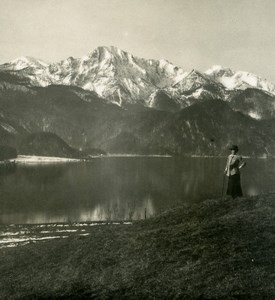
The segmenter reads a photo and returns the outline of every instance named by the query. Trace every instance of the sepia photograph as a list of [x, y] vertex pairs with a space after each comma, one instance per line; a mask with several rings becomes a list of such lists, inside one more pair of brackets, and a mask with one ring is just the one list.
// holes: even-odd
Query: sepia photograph
[[0, 0], [0, 293], [0, 300], [103, 299], [264, 300], [275, 300], [275, 1], [269, 0]]

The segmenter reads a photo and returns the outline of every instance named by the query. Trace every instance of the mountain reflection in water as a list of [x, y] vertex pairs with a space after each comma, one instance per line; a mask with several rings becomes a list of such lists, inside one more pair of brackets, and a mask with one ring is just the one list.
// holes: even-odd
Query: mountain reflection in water
[[[145, 217], [145, 208], [147, 217], [184, 203], [198, 202], [207, 198], [220, 197], [222, 188], [223, 174], [226, 158], [159, 158], [134, 157], [129, 158], [112, 158], [96, 159], [92, 162], [86, 163], [39, 165], [20, 165], [12, 172], [0, 172], [0, 223], [9, 224], [69, 222], [140, 219]], [[273, 180], [275, 173], [275, 162], [263, 160], [248, 160], [247, 166], [242, 172], [242, 184], [244, 193], [253, 195], [272, 190]], [[251, 172], [257, 169], [257, 173]]]

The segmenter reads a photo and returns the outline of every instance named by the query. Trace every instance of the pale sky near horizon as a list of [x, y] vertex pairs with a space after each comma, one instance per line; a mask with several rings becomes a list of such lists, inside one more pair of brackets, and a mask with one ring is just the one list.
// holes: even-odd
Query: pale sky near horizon
[[138, 57], [157, 59], [166, 59], [187, 71], [194, 69], [204, 71], [213, 65], [220, 65], [237, 70], [249, 71], [275, 82], [275, 0], [270, 0], [0, 0], [0, 36], [1, 40], [0, 49], [0, 64], [7, 62], [21, 56], [30, 56], [50, 62], [57, 62], [70, 56], [81, 57], [90, 53], [98, 46], [115, 46], [129, 52]]

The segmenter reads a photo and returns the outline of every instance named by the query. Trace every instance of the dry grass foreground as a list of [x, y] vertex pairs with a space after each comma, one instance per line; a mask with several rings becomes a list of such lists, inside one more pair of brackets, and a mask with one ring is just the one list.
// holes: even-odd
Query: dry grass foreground
[[174, 209], [154, 218], [144, 221], [139, 221], [130, 226], [98, 226], [93, 228], [91, 236], [83, 237], [72, 236], [67, 239], [40, 243], [14, 248], [0, 249], [0, 299], [7, 299], [275, 299], [275, 193], [265, 195], [232, 200], [226, 199], [206, 200], [202, 204]]

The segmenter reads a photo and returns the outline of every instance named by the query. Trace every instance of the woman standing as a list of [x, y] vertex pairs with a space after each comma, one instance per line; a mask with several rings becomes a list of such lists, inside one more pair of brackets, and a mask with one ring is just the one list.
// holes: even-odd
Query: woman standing
[[237, 197], [242, 197], [243, 195], [241, 186], [240, 175], [240, 169], [244, 167], [246, 163], [242, 158], [240, 155], [237, 155], [238, 149], [239, 151], [238, 146], [234, 145], [233, 144], [231, 148], [230, 146], [231, 153], [228, 157], [228, 158], [224, 173], [228, 176], [228, 180], [227, 195], [231, 195], [233, 199]]

